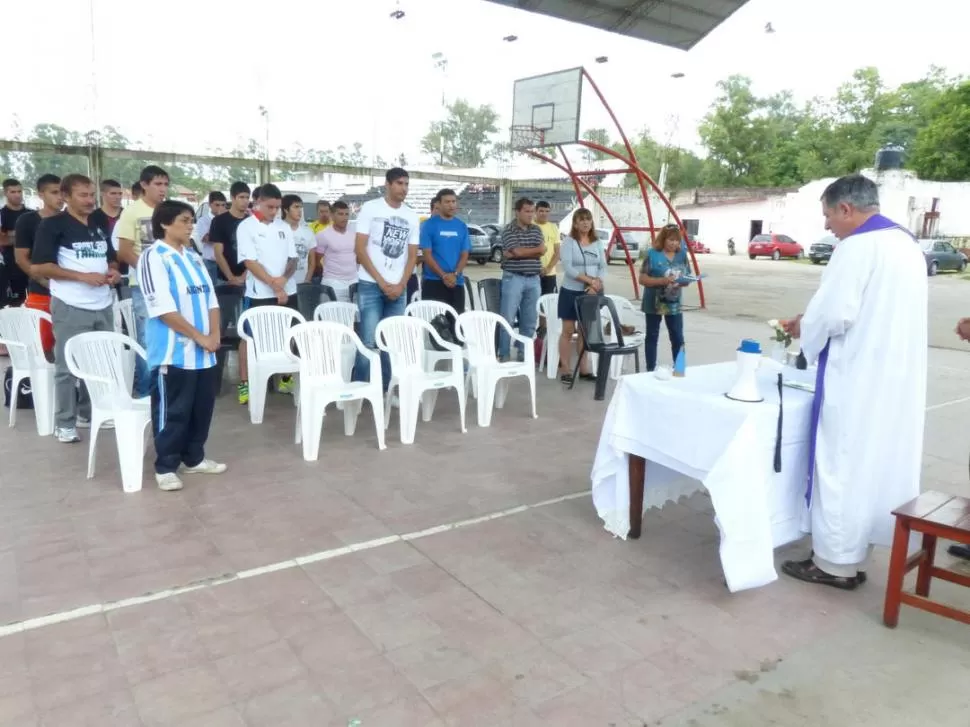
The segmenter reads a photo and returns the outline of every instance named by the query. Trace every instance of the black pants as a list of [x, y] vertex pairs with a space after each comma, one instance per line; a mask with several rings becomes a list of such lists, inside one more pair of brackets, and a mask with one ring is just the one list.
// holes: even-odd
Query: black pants
[[672, 364], [676, 361], [677, 355], [684, 344], [683, 321], [683, 314], [669, 315], [646, 314], [645, 356], [646, 371], [650, 372], [655, 370], [657, 363], [658, 342], [661, 322], [662, 317], [665, 321], [670, 340], [672, 353]]
[[540, 275], [540, 294], [543, 295], [555, 293], [557, 290], [557, 277], [554, 273], [553, 275]]
[[411, 303], [414, 295], [420, 288], [419, 280], [417, 273], [412, 273], [406, 284], [406, 300], [407, 304]]
[[219, 381], [218, 367], [194, 370], [182, 369], [170, 366], [163, 374], [163, 368], [155, 368], [151, 374], [151, 402], [153, 431], [156, 454], [155, 470], [157, 474], [176, 472], [181, 463], [189, 467], [198, 465], [204, 458], [204, 446], [208, 437]]
[[434, 280], [426, 279], [423, 281], [422, 294], [422, 300], [436, 301], [448, 304], [455, 309], [458, 314], [465, 313], [465, 290], [464, 285], [460, 285], [450, 288], [441, 280]]

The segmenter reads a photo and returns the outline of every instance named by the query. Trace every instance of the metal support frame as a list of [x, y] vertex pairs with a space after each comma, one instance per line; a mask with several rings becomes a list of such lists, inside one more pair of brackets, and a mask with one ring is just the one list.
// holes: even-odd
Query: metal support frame
[[[621, 231], [647, 231], [652, 235], [656, 229], [648, 187], [653, 191], [665, 206], [680, 229], [695, 274], [699, 275], [700, 271], [696, 256], [690, 246], [688, 231], [668, 198], [652, 178], [638, 163], [634, 149], [607, 100], [587, 71], [583, 68], [582, 77], [588, 82], [610, 117], [622, 141], [626, 155], [591, 141], [577, 140], [577, 144], [619, 160], [626, 165], [625, 169], [595, 171], [575, 171], [561, 144], [555, 147], [562, 157], [562, 161], [534, 149], [522, 150], [528, 155], [558, 168], [568, 175], [576, 193], [579, 206], [585, 208], [583, 189], [600, 205], [615, 230], [607, 250], [607, 260], [614, 245], [620, 244], [624, 252], [633, 283], [635, 297], [639, 300], [640, 292], [637, 271]], [[583, 178], [614, 173], [630, 173], [635, 174], [645, 207], [648, 223], [648, 227], [625, 227], [618, 224], [609, 208], [591, 185]], [[703, 281], [697, 281], [701, 309], [706, 308], [706, 302]]]

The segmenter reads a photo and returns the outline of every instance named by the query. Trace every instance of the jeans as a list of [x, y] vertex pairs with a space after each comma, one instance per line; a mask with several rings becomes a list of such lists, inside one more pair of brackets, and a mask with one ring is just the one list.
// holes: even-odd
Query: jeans
[[54, 394], [55, 398], [55, 428], [72, 428], [76, 426], [77, 416], [90, 420], [91, 414], [91, 402], [87, 391], [83, 383], [80, 387], [80, 397], [76, 385], [77, 380], [68, 368], [65, 353], [66, 342], [79, 333], [114, 330], [113, 310], [111, 306], [101, 310], [89, 310], [71, 306], [56, 298], [51, 298], [51, 312], [55, 345], [54, 349], [55, 353]]
[[[502, 278], [501, 295], [501, 315], [512, 326], [518, 315], [519, 333], [528, 338], [534, 338], [538, 319], [537, 304], [540, 294], [540, 279], [539, 275], [527, 276], [504, 271]], [[499, 347], [499, 358], [508, 359], [510, 351], [510, 339], [504, 329], [500, 332]], [[517, 344], [517, 349], [521, 349], [521, 344]]]
[[213, 285], [217, 285], [219, 280], [219, 267], [215, 260], [206, 259], [203, 261], [206, 269], [212, 281]]
[[684, 344], [683, 321], [683, 314], [670, 315], [646, 314], [645, 360], [646, 370], [650, 372], [655, 370], [657, 363], [658, 342], [661, 323], [661, 318], [665, 319], [666, 325], [670, 340], [672, 353], [672, 363], [676, 361], [677, 355]]
[[[146, 337], [146, 332], [148, 317], [147, 306], [139, 286], [131, 286], [131, 292], [133, 315], [135, 319], [136, 337], [138, 344], [147, 350]], [[136, 356], [136, 362], [134, 376], [133, 394], [136, 399], [150, 395], [151, 377], [147, 364], [140, 356]]]
[[[403, 315], [406, 307], [406, 298], [403, 294], [395, 300], [387, 298], [376, 283], [361, 280], [358, 284], [357, 301], [360, 317], [359, 333], [363, 345], [376, 352], [376, 327], [380, 321], [391, 317]], [[370, 381], [370, 361], [358, 352], [354, 366], [353, 381]], [[388, 391], [391, 375], [389, 356], [384, 352], [380, 352], [382, 371], [382, 383], [384, 392]]]

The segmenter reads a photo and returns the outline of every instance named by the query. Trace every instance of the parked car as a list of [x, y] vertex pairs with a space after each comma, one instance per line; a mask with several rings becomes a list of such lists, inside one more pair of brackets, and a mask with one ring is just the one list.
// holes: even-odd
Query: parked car
[[492, 251], [491, 239], [484, 227], [473, 224], [469, 224], [468, 229], [471, 246], [471, 250], [468, 258], [479, 263], [478, 264], [483, 265], [487, 263], [491, 257]]
[[927, 267], [927, 275], [932, 276], [941, 271], [955, 271], [962, 272], [966, 269], [968, 262], [967, 255], [957, 250], [946, 240], [918, 240], [922, 248]]
[[693, 239], [688, 241], [688, 246], [689, 250], [696, 254], [708, 254], [711, 252], [709, 248], [700, 241]]
[[[616, 235], [622, 234], [624, 240], [632, 260], [636, 261], [640, 254], [641, 249], [645, 249], [646, 245], [647, 237], [645, 233], [633, 231], [627, 231]], [[616, 260], [626, 263], [626, 253], [617, 239], [609, 253], [607, 263], [610, 264]], [[612, 236], [610, 230], [602, 228], [597, 228], [596, 232], [599, 239], [603, 241], [604, 245], [609, 245]]]
[[832, 235], [829, 235], [819, 240], [811, 245], [809, 253], [809, 258], [813, 264], [820, 264], [823, 262], [828, 262], [831, 257], [838, 242], [838, 238]]
[[774, 260], [778, 260], [784, 257], [801, 258], [805, 255], [802, 246], [787, 235], [779, 234], [761, 234], [753, 237], [749, 243], [748, 250], [749, 258], [753, 260], [758, 257], [770, 257]]
[[503, 258], [503, 253], [501, 239], [502, 225], [494, 224], [489, 223], [481, 225], [482, 230], [485, 232], [489, 239], [490, 249], [490, 255], [489, 260], [496, 263], [501, 263]]

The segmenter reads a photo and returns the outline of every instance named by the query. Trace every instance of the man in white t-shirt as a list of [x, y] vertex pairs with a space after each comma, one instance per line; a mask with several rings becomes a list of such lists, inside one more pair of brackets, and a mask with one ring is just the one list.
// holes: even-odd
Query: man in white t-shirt
[[[405, 203], [409, 186], [409, 175], [403, 168], [393, 168], [386, 172], [385, 197], [363, 203], [356, 219], [356, 253], [359, 266], [357, 301], [360, 314], [360, 334], [363, 344], [376, 351], [376, 327], [381, 320], [403, 314], [405, 310], [407, 282], [415, 268], [419, 239], [419, 219], [417, 213]], [[369, 360], [358, 354], [354, 370], [354, 380], [362, 381], [370, 379]], [[390, 359], [382, 352], [382, 375], [384, 391], [388, 388], [390, 380]]]
[[[251, 215], [239, 223], [236, 234], [239, 260], [247, 269], [244, 309], [265, 306], [284, 306], [297, 310], [297, 283], [293, 277], [298, 265], [298, 256], [294, 237], [290, 226], [278, 218], [282, 202], [282, 193], [273, 183], [261, 186], [259, 200]], [[239, 351], [240, 377], [240, 403], [248, 403], [248, 367], [246, 363], [246, 342], [242, 340]], [[280, 391], [287, 393], [291, 392], [292, 382], [287, 378], [280, 385]]]
[[203, 258], [206, 269], [213, 281], [217, 281], [219, 269], [216, 261], [213, 243], [209, 242], [209, 232], [213, 219], [227, 210], [228, 204], [225, 195], [219, 190], [209, 192], [206, 212], [198, 219], [193, 230], [191, 240]]

